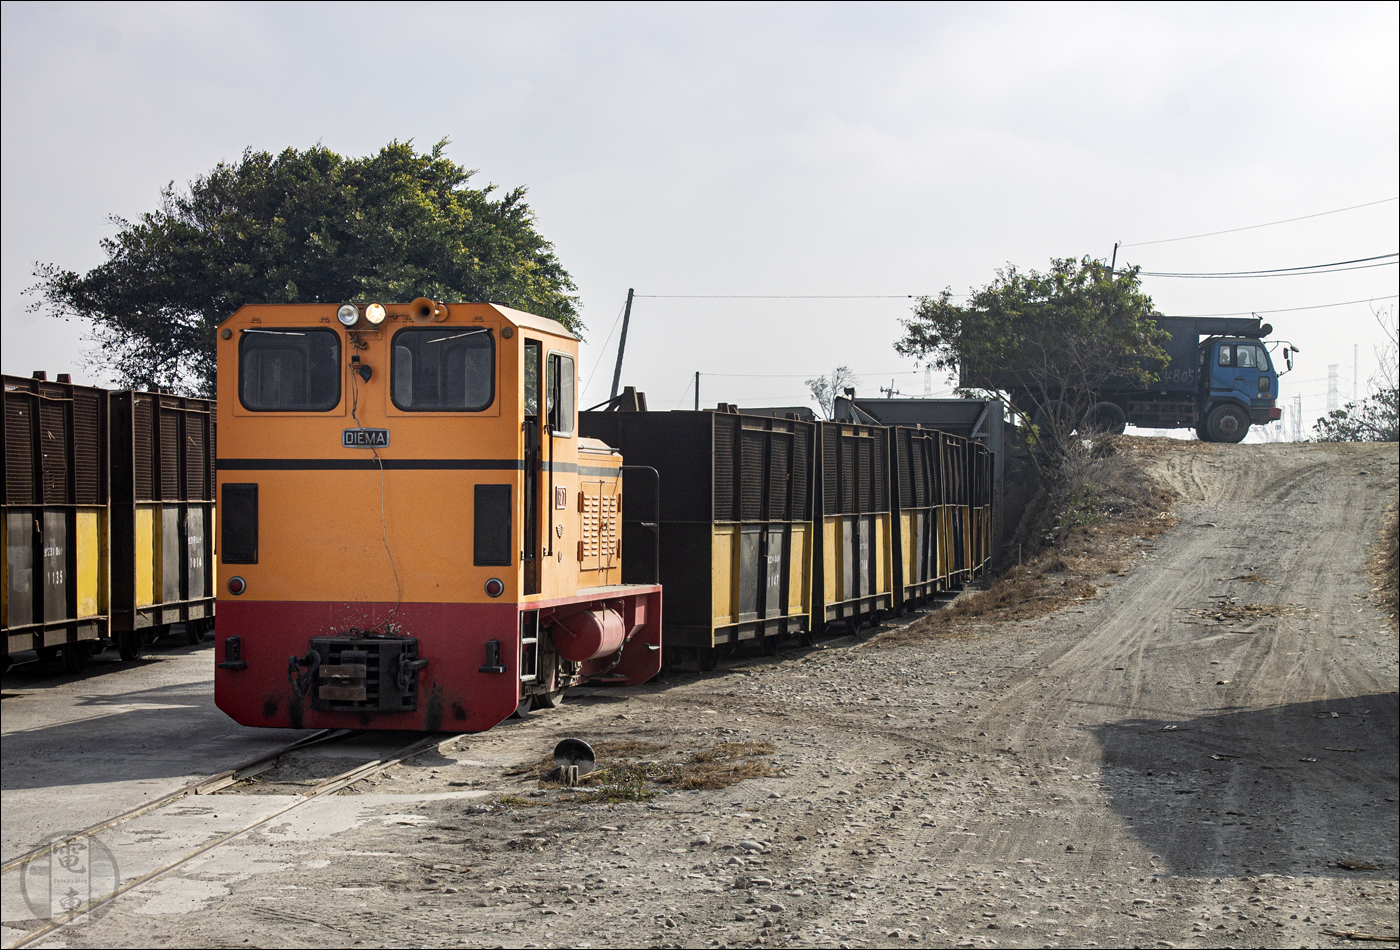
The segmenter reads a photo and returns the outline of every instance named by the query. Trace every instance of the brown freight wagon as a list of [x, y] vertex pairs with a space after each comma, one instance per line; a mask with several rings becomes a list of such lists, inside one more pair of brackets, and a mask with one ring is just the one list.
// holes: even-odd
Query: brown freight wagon
[[183, 623], [191, 642], [198, 642], [212, 626], [214, 609], [214, 420], [211, 401], [157, 393], [119, 392], [72, 384], [65, 373], [52, 383], [37, 373], [33, 379], [4, 376], [3, 446], [4, 566], [2, 615], [8, 667], [12, 654], [32, 649], [43, 659], [61, 655], [69, 671], [79, 670], [89, 657], [114, 641], [127, 660], [175, 623]]
[[693, 653], [701, 669], [713, 669], [720, 655], [749, 640], [769, 650], [783, 636], [811, 632], [813, 560], [812, 477], [815, 424], [800, 420], [708, 410], [704, 411], [581, 411], [580, 433], [619, 448], [624, 459], [623, 526], [623, 582], [645, 582], [659, 577], [664, 590], [663, 638], [667, 651]]
[[111, 631], [123, 659], [134, 659], [142, 645], [167, 632], [170, 624], [183, 623], [191, 643], [199, 642], [214, 623], [215, 428], [212, 401], [157, 393], [127, 391], [110, 393], [111, 445]]
[[38, 373], [33, 379], [3, 376], [3, 475], [3, 537], [5, 554], [1, 619], [6, 642], [6, 668], [13, 653], [33, 649], [46, 659], [60, 653], [68, 670], [78, 671], [90, 655], [101, 650], [109, 633], [108, 393], [102, 389], [72, 384], [67, 373], [50, 382]]
[[813, 594], [813, 608], [820, 630], [827, 624], [844, 624], [851, 629], [896, 607], [894, 595], [894, 554], [889, 485], [889, 430], [883, 426], [819, 421], [816, 484], [820, 488], [815, 499], [816, 555], [819, 568]]

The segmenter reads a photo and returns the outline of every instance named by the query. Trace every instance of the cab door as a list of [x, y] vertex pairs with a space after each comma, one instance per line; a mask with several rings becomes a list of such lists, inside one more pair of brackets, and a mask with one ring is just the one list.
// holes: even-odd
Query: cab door
[[542, 589], [542, 563], [543, 555], [541, 521], [541, 492], [545, 490], [541, 478], [544, 460], [544, 435], [542, 369], [542, 341], [526, 339], [524, 343], [523, 432], [524, 489], [522, 493], [524, 502], [522, 545], [522, 558], [524, 565], [524, 594], [539, 594]]
[[1261, 349], [1252, 343], [1219, 342], [1216, 346], [1216, 354], [1213, 364], [1211, 378], [1211, 389], [1213, 396], [1232, 394], [1247, 406], [1258, 397], [1260, 372], [1259, 359]]

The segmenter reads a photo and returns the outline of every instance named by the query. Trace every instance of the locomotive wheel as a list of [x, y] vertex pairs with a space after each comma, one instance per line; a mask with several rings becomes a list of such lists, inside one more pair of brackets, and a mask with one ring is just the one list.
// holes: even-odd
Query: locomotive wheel
[[79, 643], [66, 645], [62, 650], [62, 656], [64, 671], [70, 674], [76, 674], [82, 671], [88, 661], [89, 653], [85, 646]]
[[696, 647], [697, 668], [702, 672], [712, 672], [718, 667], [718, 654], [714, 647]]
[[559, 707], [564, 703], [565, 688], [553, 689], [536, 694], [532, 697], [534, 709], [551, 709]]
[[134, 661], [140, 654], [142, 645], [140, 630], [118, 632], [116, 636], [117, 645], [121, 660], [125, 662]]
[[515, 719], [524, 719], [528, 717], [534, 702], [535, 697], [528, 694], [522, 697], [515, 710], [509, 717]]
[[680, 663], [679, 648], [671, 646], [663, 646], [662, 653], [662, 666], [657, 678], [664, 679], [670, 676], [675, 668]]

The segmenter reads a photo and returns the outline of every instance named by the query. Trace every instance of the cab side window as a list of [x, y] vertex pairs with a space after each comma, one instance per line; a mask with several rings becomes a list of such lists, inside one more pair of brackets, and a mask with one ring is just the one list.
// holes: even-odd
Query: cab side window
[[548, 404], [549, 424], [555, 434], [563, 436], [573, 435], [574, 430], [575, 408], [575, 376], [574, 361], [572, 357], [561, 353], [549, 353], [546, 386]]
[[1237, 366], [1243, 368], [1255, 368], [1255, 347], [1251, 345], [1239, 345], [1236, 349]]
[[1234, 347], [1227, 345], [1220, 345], [1218, 349], [1218, 365], [1223, 366], [1229, 366], [1233, 365], [1232, 356]]

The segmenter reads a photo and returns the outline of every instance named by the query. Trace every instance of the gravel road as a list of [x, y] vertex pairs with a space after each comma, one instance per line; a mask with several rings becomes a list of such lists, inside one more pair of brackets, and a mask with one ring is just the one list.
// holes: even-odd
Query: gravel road
[[[1179, 526], [1142, 547], [1131, 570], [1103, 581], [1098, 597], [1030, 622], [976, 626], [898, 647], [848, 638], [628, 691], [579, 692], [561, 709], [513, 722], [287, 815], [288, 820], [231, 842], [112, 905], [100, 919], [63, 932], [51, 946], [1207, 946], [1339, 946], [1347, 932], [1397, 940], [1397, 629], [1372, 603], [1362, 566], [1400, 467], [1394, 446], [1182, 443], [1154, 459], [1155, 474], [1180, 492]], [[653, 764], [678, 768], [719, 743], [770, 741], [780, 774], [713, 790], [661, 790], [651, 800], [587, 804], [516, 771], [539, 760], [565, 735], [600, 743], [635, 742]], [[294, 766], [224, 799], [280, 801], [298, 775]], [[156, 827], [149, 835], [183, 841], [176, 829]], [[341, 769], [308, 756], [302, 769]]]

